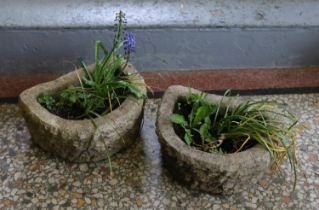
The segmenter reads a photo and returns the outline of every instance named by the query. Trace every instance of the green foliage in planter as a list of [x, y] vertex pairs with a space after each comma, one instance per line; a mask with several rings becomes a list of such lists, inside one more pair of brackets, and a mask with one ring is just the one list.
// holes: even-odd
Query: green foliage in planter
[[116, 33], [111, 50], [109, 52], [100, 40], [96, 41], [95, 50], [95, 65], [93, 71], [90, 72], [83, 60], [81, 60], [81, 65], [85, 73], [83, 77], [78, 76], [80, 85], [76, 86], [71, 85], [68, 88], [53, 94], [46, 94], [38, 97], [38, 102], [49, 110], [54, 112], [58, 109], [74, 110], [75, 109], [79, 110], [75, 119], [92, 118], [97, 117], [105, 114], [111, 111], [117, 106], [126, 98], [128, 94], [131, 94], [137, 98], [145, 98], [146, 96], [142, 94], [136, 82], [134, 84], [134, 75], [128, 75], [123, 72], [129, 62], [131, 53], [135, 50], [135, 41], [132, 32], [126, 32], [124, 29], [126, 22], [125, 15], [121, 10], [117, 15], [115, 20], [116, 22], [115, 27]]
[[[184, 138], [185, 142], [189, 145], [194, 144], [193, 136], [192, 131], [199, 133], [203, 144], [210, 141], [215, 140], [209, 131], [212, 125], [210, 116], [216, 113], [217, 109], [217, 105], [210, 103], [205, 101], [204, 98], [207, 94], [201, 93], [200, 95], [196, 94], [191, 94], [186, 98], [186, 103], [192, 106], [192, 108], [186, 119], [183, 114], [172, 114], [170, 117], [171, 121], [179, 125], [184, 129], [185, 133]], [[178, 110], [182, 104], [180, 101], [178, 104]]]
[[[182, 130], [183, 135], [183, 139], [187, 144], [198, 148], [207, 152], [217, 152], [226, 153], [239, 152], [248, 148], [257, 143], [263, 146], [268, 151], [275, 163], [275, 166], [278, 170], [285, 156], [287, 157], [292, 169], [294, 173], [294, 188], [297, 176], [296, 167], [297, 162], [296, 157], [296, 148], [295, 127], [298, 121], [295, 116], [285, 110], [285, 105], [274, 101], [265, 100], [257, 101], [249, 101], [243, 102], [232, 108], [227, 104], [222, 106], [224, 97], [217, 103], [212, 103], [205, 100], [206, 94], [204, 93], [198, 94], [190, 93], [187, 97], [177, 103], [174, 113], [170, 117], [171, 121]], [[229, 94], [226, 91], [225, 95]]]
[[48, 109], [52, 109], [54, 105], [55, 101], [55, 99], [50, 95], [43, 95], [38, 98], [38, 102], [43, 106], [44, 106]]

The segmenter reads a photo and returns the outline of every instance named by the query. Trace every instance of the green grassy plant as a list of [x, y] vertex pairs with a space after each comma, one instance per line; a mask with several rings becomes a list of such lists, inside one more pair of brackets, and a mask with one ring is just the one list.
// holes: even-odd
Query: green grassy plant
[[100, 40], [96, 41], [95, 48], [95, 65], [93, 71], [90, 71], [82, 59], [80, 62], [85, 74], [82, 78], [77, 74], [79, 78], [79, 85], [72, 85], [66, 89], [53, 94], [45, 94], [38, 97], [38, 102], [52, 112], [63, 109], [68, 110], [79, 110], [74, 119], [92, 118], [101, 116], [111, 111], [116, 107], [126, 98], [128, 94], [131, 94], [137, 98], [145, 98], [146, 96], [142, 94], [136, 82], [134, 82], [134, 75], [128, 75], [123, 72], [129, 62], [131, 53], [135, 47], [134, 35], [130, 32], [125, 32], [123, 28], [126, 23], [125, 14], [121, 11], [117, 14], [115, 27], [116, 29], [116, 33], [111, 50], [109, 52]]
[[[74, 84], [65, 89], [52, 94], [44, 94], [38, 97], [38, 102], [47, 109], [53, 113], [68, 119], [90, 119], [95, 128], [98, 129], [96, 125], [92, 119], [106, 114], [119, 106], [127, 97], [130, 94], [139, 99], [147, 97], [141, 92], [140, 87], [146, 84], [139, 84], [136, 80], [136, 74], [127, 75], [124, 71], [130, 60], [130, 55], [135, 49], [135, 42], [133, 34], [124, 30], [126, 22], [125, 15], [121, 10], [116, 16], [115, 22], [115, 29], [116, 33], [113, 42], [110, 52], [99, 39], [95, 44], [95, 63], [93, 70], [90, 70], [82, 59], [80, 63], [85, 75], [81, 77], [76, 70], [79, 83], [78, 85]], [[106, 159], [109, 165], [111, 175], [112, 173], [112, 165], [108, 148], [103, 139], [102, 141], [105, 147], [105, 151]]]
[[189, 145], [194, 146], [206, 152], [212, 152], [229, 153], [242, 151], [256, 144], [262, 145], [269, 153], [274, 161], [274, 165], [278, 170], [283, 160], [286, 156], [294, 174], [294, 187], [295, 187], [297, 175], [296, 168], [297, 161], [296, 156], [296, 148], [295, 127], [298, 121], [294, 115], [286, 111], [285, 105], [274, 101], [265, 100], [257, 101], [248, 101], [240, 103], [234, 107], [231, 107], [227, 104], [223, 105], [224, 96], [217, 104], [206, 101], [204, 93], [198, 94], [190, 93], [185, 99], [178, 102], [174, 112], [170, 117], [171, 121], [182, 130], [183, 136], [183, 140]]

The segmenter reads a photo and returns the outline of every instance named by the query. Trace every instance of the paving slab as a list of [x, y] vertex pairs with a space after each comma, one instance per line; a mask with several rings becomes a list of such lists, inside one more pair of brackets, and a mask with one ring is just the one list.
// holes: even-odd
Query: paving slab
[[190, 190], [176, 182], [162, 165], [160, 148], [155, 131], [155, 118], [159, 99], [149, 99], [145, 106], [145, 116], [140, 138], [133, 146], [112, 158], [113, 174], [110, 174], [107, 162], [84, 164], [67, 163], [46, 153], [31, 142], [31, 138], [18, 108], [15, 104], [0, 104], [0, 209], [137, 209], [238, 209], [317, 209], [319, 205], [319, 159], [319, 94], [292, 94], [290, 95], [246, 96], [246, 98], [259, 99], [263, 98], [276, 99], [287, 103], [291, 111], [299, 117], [302, 124], [298, 128], [297, 140], [299, 164], [299, 176], [296, 190], [292, 192], [289, 164], [285, 163], [281, 175], [267, 172], [260, 182], [248, 190], [241, 193], [228, 196], [213, 196], [208, 194]]

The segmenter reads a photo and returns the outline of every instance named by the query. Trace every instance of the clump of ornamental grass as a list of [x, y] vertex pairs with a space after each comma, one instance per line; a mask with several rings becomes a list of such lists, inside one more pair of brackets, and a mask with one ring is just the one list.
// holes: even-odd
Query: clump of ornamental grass
[[[242, 102], [233, 107], [228, 104], [223, 103], [224, 97], [217, 103], [212, 103], [205, 100], [206, 93], [196, 94], [190, 92], [186, 98], [179, 100], [170, 119], [173, 123], [175, 131], [187, 144], [203, 151], [213, 153], [234, 153], [243, 151], [257, 144], [262, 145], [269, 153], [274, 163], [273, 168], [279, 169], [285, 157], [287, 157], [294, 175], [294, 188], [295, 188], [297, 176], [296, 167], [297, 162], [296, 153], [296, 146], [295, 127], [298, 121], [295, 116], [285, 110], [285, 105], [275, 101], [263, 100]], [[227, 91], [224, 95], [229, 95]]]
[[[135, 51], [135, 39], [133, 33], [124, 30], [127, 22], [124, 13], [121, 11], [116, 14], [114, 27], [116, 32], [110, 52], [100, 40], [96, 41], [95, 48], [95, 61], [93, 69], [88, 68], [83, 59], [79, 60], [85, 75], [81, 77], [76, 70], [79, 85], [72, 85], [65, 89], [52, 94], [44, 94], [38, 97], [38, 102], [51, 112], [61, 117], [69, 119], [90, 119], [94, 127], [98, 129], [92, 118], [103, 116], [119, 106], [130, 94], [139, 99], [147, 97], [141, 91], [139, 86], [146, 85], [137, 83], [135, 78], [135, 74], [128, 74], [124, 71], [130, 60], [131, 53]], [[108, 148], [103, 140], [101, 140], [105, 147], [106, 158], [108, 162], [111, 175], [112, 173], [112, 165]]]
[[137, 98], [144, 98], [146, 97], [140, 90], [137, 83], [133, 81], [135, 75], [127, 75], [124, 71], [130, 60], [130, 55], [135, 49], [135, 41], [133, 33], [124, 30], [126, 23], [125, 14], [121, 11], [116, 15], [115, 24], [115, 29], [116, 33], [113, 42], [113, 46], [109, 52], [102, 42], [98, 40], [95, 45], [95, 65], [93, 71], [90, 71], [85, 62], [81, 59], [80, 63], [85, 73], [81, 78], [77, 72], [79, 80], [79, 85], [72, 85], [65, 89], [53, 94], [45, 94], [38, 97], [38, 102], [51, 112], [68, 119], [81, 119], [88, 118], [90, 119], [104, 115], [116, 108], [126, 99], [129, 94], [131, 94]]

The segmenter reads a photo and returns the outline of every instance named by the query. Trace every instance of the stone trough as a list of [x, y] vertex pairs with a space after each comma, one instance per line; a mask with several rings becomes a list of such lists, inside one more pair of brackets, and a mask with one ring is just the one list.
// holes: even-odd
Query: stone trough
[[[66, 88], [70, 85], [79, 82], [75, 70], [53, 81], [37, 85], [22, 92], [19, 97], [19, 106], [25, 119], [28, 128], [31, 134], [33, 142], [40, 146], [41, 148], [69, 161], [78, 162], [83, 162], [98, 161], [104, 159], [108, 156], [116, 153], [132, 144], [137, 139], [142, 118], [144, 100], [135, 98], [131, 94], [124, 101], [121, 106], [109, 113], [101, 117], [93, 119], [94, 123], [90, 119], [80, 120], [70, 120], [64, 119], [51, 113], [37, 102], [37, 97], [42, 94], [47, 93], [52, 93]], [[125, 72], [132, 75], [133, 83], [136, 83], [143, 93], [146, 94], [146, 87], [143, 78], [131, 64], [126, 67]], [[82, 76], [84, 72], [81, 70], [76, 70]]]
[[[171, 173], [176, 180], [184, 184], [191, 189], [206, 191], [213, 194], [230, 194], [239, 192], [256, 183], [262, 177], [264, 173], [269, 167], [271, 163], [271, 159], [268, 151], [258, 144], [242, 152], [227, 154], [209, 153], [201, 151], [184, 143], [175, 132], [169, 117], [173, 112], [175, 105], [179, 99], [186, 97], [189, 92], [189, 88], [181, 86], [172, 86], [168, 88], [163, 97], [158, 111], [157, 120], [157, 132], [161, 148], [164, 165]], [[220, 101], [221, 97], [213, 94], [207, 94], [206, 100], [216, 103]], [[238, 100], [230, 100], [226, 97], [223, 101], [222, 106], [230, 105], [231, 107], [240, 101]], [[192, 93], [201, 93], [197, 90], [191, 89]]]

